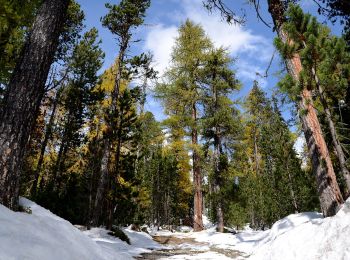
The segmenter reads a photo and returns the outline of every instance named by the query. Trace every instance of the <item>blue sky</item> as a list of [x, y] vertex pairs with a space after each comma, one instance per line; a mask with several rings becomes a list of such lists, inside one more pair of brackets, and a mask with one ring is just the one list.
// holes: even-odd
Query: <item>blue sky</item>
[[[263, 89], [270, 94], [278, 81], [278, 74], [282, 68], [280, 59], [276, 53], [268, 78], [258, 77], [257, 73], [264, 74], [274, 51], [273, 42], [275, 35], [272, 30], [258, 20], [254, 9], [243, 0], [225, 0], [233, 10], [245, 9], [247, 21], [244, 27], [229, 25], [222, 21], [218, 13], [209, 14], [203, 7], [202, 0], [152, 0], [151, 6], [147, 12], [145, 24], [136, 31], [134, 39], [142, 40], [134, 44], [130, 51], [130, 55], [139, 54], [146, 51], [150, 51], [154, 54], [155, 62], [155, 68], [162, 73], [168, 65], [171, 51], [177, 32], [177, 28], [188, 18], [202, 25], [205, 30], [216, 46], [223, 46], [228, 48], [232, 56], [237, 59], [234, 67], [238, 78], [243, 84], [241, 91], [235, 94], [235, 98], [242, 98], [248, 93], [254, 80], [258, 80]], [[100, 17], [106, 14], [105, 1], [95, 0], [78, 0], [85, 13], [87, 29], [94, 27], [98, 28], [102, 42], [102, 47], [106, 54], [104, 69], [108, 68], [113, 62], [118, 53], [115, 37], [106, 29], [101, 26]], [[161, 121], [164, 117], [160, 103], [149, 96], [146, 108], [155, 114], [156, 118]], [[304, 0], [300, 3], [304, 9], [316, 15], [316, 7], [312, 0]], [[268, 23], [272, 23], [265, 2], [262, 0], [261, 15]], [[339, 35], [341, 30], [339, 26], [331, 26], [334, 33]], [[114, 5], [120, 1], [108, 1]], [[321, 17], [320, 21], [324, 23], [325, 19]], [[288, 111], [284, 113], [288, 118]]]

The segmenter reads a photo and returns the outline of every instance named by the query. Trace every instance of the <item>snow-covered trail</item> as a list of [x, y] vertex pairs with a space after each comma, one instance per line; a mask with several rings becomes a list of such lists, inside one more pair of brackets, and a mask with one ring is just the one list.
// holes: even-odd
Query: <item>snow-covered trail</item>
[[187, 236], [187, 237], [182, 234], [176, 233], [172, 235], [168, 233], [164, 234], [158, 234], [153, 236], [153, 239], [157, 242], [166, 247], [160, 250], [155, 250], [151, 252], [142, 254], [140, 257], [136, 257], [136, 259], [161, 259], [159, 260], [168, 259], [178, 259], [191, 260], [195, 259], [208, 260], [220, 259], [224, 260], [229, 259], [242, 259], [243, 257], [242, 253], [236, 250], [230, 249], [221, 248], [211, 245], [207, 242], [201, 242], [197, 241], [194, 237]]

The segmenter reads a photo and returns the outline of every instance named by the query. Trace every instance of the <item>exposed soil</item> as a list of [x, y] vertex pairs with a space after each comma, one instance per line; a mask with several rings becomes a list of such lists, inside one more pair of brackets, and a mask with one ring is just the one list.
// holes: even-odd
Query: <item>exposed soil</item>
[[[193, 256], [203, 253], [210, 252], [215, 252], [224, 255], [229, 258], [236, 259], [239, 257], [243, 258], [243, 255], [238, 251], [213, 247], [210, 247], [208, 243], [198, 242], [194, 240], [196, 239], [186, 237], [182, 238], [177, 237], [173, 236], [153, 236], [154, 240], [162, 245], [169, 246], [169, 249], [155, 250], [149, 253], [145, 253], [138, 257], [134, 257], [137, 259], [146, 259], [151, 260], [162, 259], [166, 259], [176, 255]], [[200, 248], [203, 247], [203, 250]], [[184, 243], [186, 246], [184, 247]], [[190, 246], [193, 245], [193, 247]]]

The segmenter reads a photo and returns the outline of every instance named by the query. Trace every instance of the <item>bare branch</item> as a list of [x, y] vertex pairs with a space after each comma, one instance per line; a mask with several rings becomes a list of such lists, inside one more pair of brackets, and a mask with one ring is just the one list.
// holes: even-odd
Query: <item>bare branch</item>
[[66, 69], [63, 74], [61, 78], [57, 81], [55, 81], [55, 75], [52, 76], [52, 80], [45, 88], [45, 92], [47, 92], [56, 88], [67, 78], [68, 74], [68, 69]]
[[226, 5], [223, 1], [224, 0], [203, 0], [203, 6], [210, 12], [211, 12], [216, 9], [220, 11], [222, 18], [223, 18], [230, 24], [232, 23], [242, 25], [245, 23], [245, 14], [239, 15], [238, 15]]
[[266, 71], [265, 71], [264, 75], [262, 75], [258, 72], [256, 72], [256, 75], [261, 77], [263, 78], [267, 78], [268, 76], [268, 72], [270, 69], [276, 52], [276, 49], [273, 53], [267, 68], [266, 67]]
[[271, 28], [271, 25], [270, 25], [264, 20], [260, 14], [260, 0], [251, 0], [252, 4], [253, 3], [257, 16], [257, 18], [263, 22], [267, 27]]

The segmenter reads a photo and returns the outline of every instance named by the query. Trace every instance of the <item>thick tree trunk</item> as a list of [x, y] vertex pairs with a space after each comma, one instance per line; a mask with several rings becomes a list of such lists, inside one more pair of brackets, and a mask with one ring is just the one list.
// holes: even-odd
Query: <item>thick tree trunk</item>
[[[298, 105], [299, 114], [307, 144], [310, 158], [312, 165], [313, 172], [316, 178], [321, 208], [322, 211], [325, 216], [330, 216], [335, 215], [343, 201], [343, 199], [337, 182], [329, 152], [321, 130], [317, 115], [313, 106], [312, 96], [310, 90], [304, 88], [300, 94], [300, 101]], [[283, 3], [279, 0], [268, 0], [269, 11], [274, 21], [278, 35], [284, 42], [288, 42], [288, 36], [281, 28], [285, 20]], [[297, 53], [294, 57], [286, 61], [288, 71], [297, 82], [302, 68], [300, 57]]]
[[12, 209], [17, 209], [18, 205], [19, 187], [19, 182], [25, 148], [32, 128], [35, 122], [40, 103], [45, 91], [45, 84], [58, 44], [58, 39], [63, 26], [69, 2], [69, 0], [45, 0], [40, 8], [36, 17], [30, 34], [25, 44], [20, 58], [16, 66], [5, 94], [4, 105], [0, 114], [0, 203]]
[[194, 231], [199, 231], [203, 230], [203, 225], [202, 216], [203, 212], [202, 197], [202, 179], [200, 167], [199, 162], [200, 164], [200, 158], [197, 150], [198, 140], [198, 136], [196, 126], [197, 128], [196, 122], [197, 124], [197, 113], [196, 106], [197, 105], [193, 104], [192, 111], [192, 119], [194, 123], [194, 126], [192, 130], [192, 134], [193, 156], [192, 155], [193, 162], [193, 172], [194, 194]]

